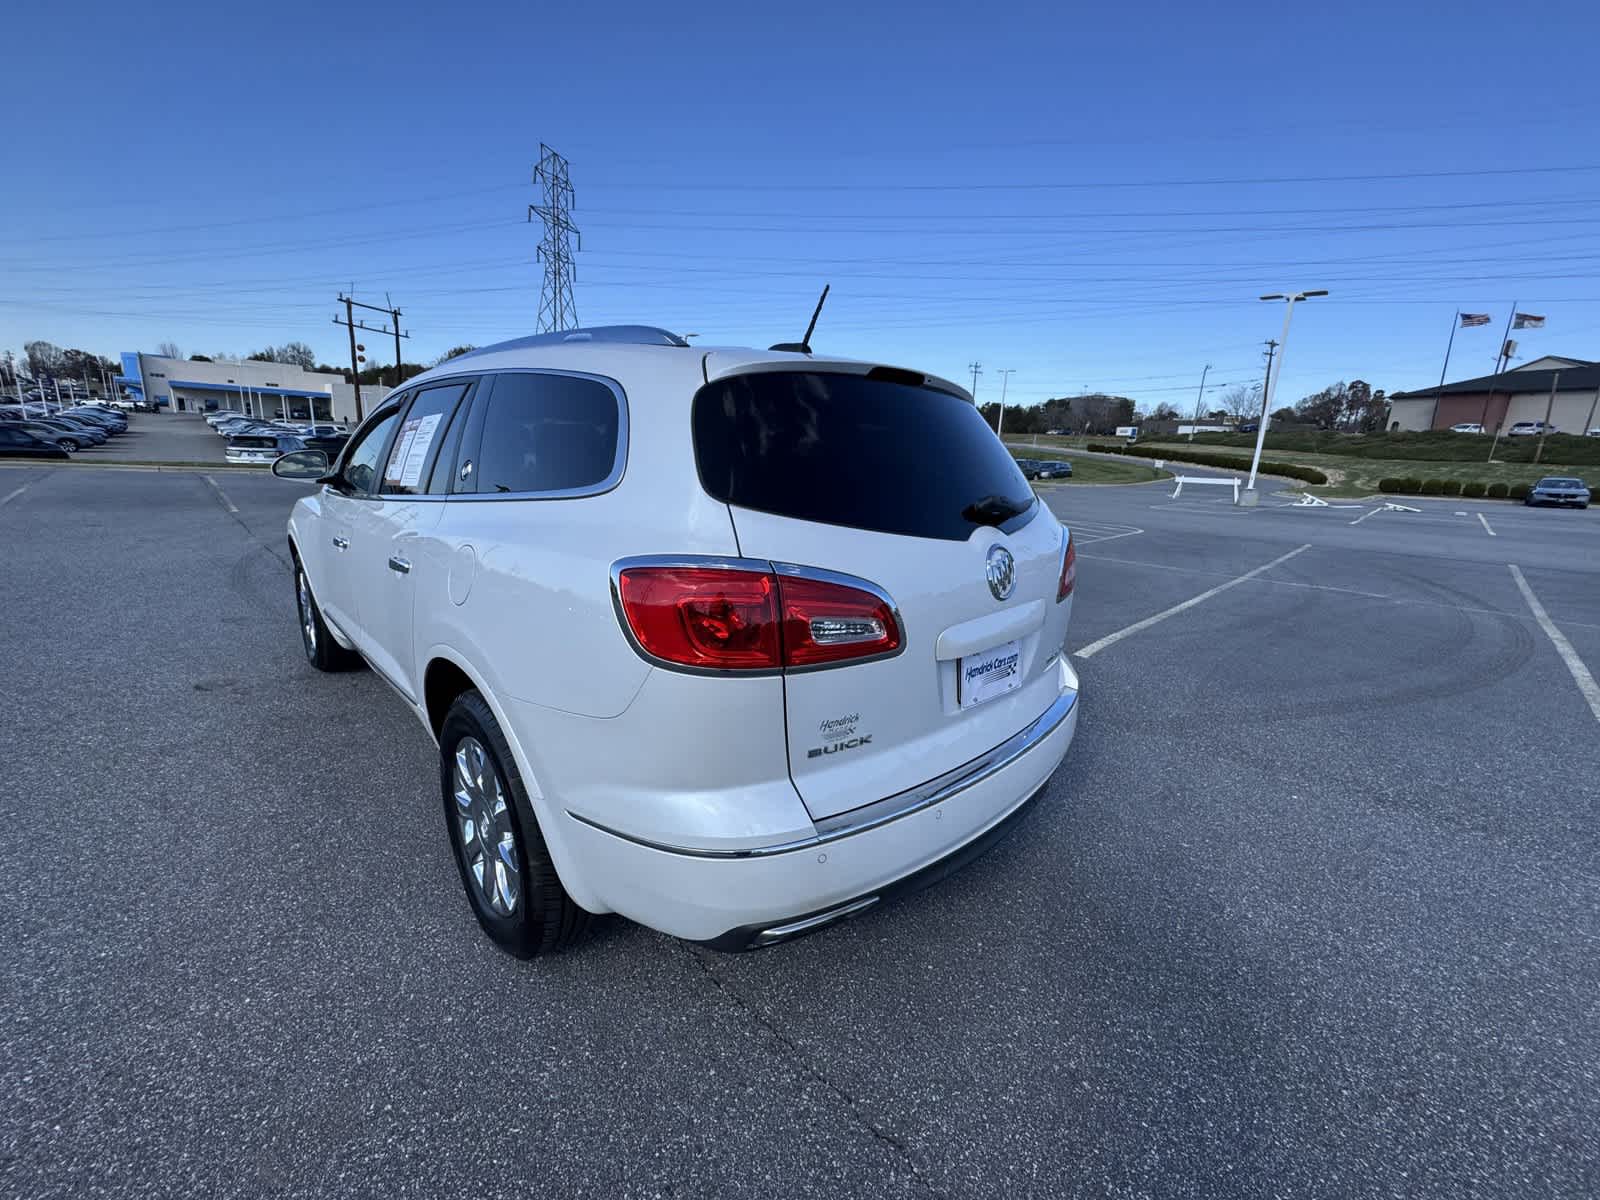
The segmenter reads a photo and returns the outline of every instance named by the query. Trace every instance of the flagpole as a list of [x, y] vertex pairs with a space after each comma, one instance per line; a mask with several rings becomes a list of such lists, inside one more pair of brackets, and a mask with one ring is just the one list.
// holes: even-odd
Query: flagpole
[[[1501, 346], [1497, 354], [1494, 374], [1498, 375], [1501, 371], [1501, 358], [1505, 356], [1505, 343], [1508, 338], [1516, 311], [1518, 302], [1514, 301], [1509, 314], [1506, 328], [1503, 334]], [[1489, 407], [1495, 391], [1492, 383], [1485, 400], [1480, 424], [1487, 426]], [[1490, 454], [1490, 462], [1494, 452], [1493, 445]]]
[[1439, 385], [1442, 389], [1445, 382], [1453, 341], [1454, 333], [1459, 322], [1460, 314], [1459, 309], [1453, 316], [1451, 324], [1450, 337], [1447, 343], [1447, 350], [1444, 360]]

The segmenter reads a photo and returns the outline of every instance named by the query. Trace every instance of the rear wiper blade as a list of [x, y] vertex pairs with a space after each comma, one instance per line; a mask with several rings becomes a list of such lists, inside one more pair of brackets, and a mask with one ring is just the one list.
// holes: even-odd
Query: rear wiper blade
[[998, 526], [1015, 516], [1027, 511], [1029, 504], [1020, 505], [1015, 501], [1003, 496], [991, 495], [975, 501], [962, 510], [961, 517], [975, 524], [982, 525]]

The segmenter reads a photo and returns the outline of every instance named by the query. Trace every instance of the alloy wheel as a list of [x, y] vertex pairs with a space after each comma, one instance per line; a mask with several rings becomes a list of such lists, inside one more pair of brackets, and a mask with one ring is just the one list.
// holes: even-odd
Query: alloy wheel
[[297, 600], [304, 647], [308, 657], [314, 660], [317, 648], [317, 637], [315, 611], [307, 579], [303, 570], [297, 570]]
[[490, 756], [475, 738], [468, 736], [456, 743], [453, 770], [453, 791], [457, 832], [462, 852], [482, 902], [497, 916], [509, 916], [517, 911], [522, 889], [517, 846], [505, 788]]

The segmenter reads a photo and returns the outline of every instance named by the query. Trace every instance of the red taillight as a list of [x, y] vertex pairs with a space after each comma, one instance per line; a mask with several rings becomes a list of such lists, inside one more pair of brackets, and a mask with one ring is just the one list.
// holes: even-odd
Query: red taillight
[[702, 567], [649, 567], [622, 570], [619, 576], [619, 598], [628, 623], [641, 647], [650, 655], [674, 664], [720, 670], [775, 669], [781, 665], [776, 591], [772, 575], [755, 571]]
[[1063, 601], [1072, 594], [1075, 584], [1076, 562], [1075, 548], [1069, 530], [1058, 587], [1057, 602]]
[[783, 618], [783, 647], [786, 666], [799, 667], [830, 663], [894, 652], [900, 648], [900, 630], [891, 606], [878, 595], [856, 587], [820, 579], [784, 574], [778, 578]]
[[788, 573], [778, 574], [739, 568], [685, 565], [624, 567], [618, 574], [618, 597], [623, 617], [640, 647], [649, 655], [670, 664], [714, 670], [757, 670], [824, 665], [895, 652], [901, 646], [901, 631], [891, 606], [876, 593], [839, 582]]

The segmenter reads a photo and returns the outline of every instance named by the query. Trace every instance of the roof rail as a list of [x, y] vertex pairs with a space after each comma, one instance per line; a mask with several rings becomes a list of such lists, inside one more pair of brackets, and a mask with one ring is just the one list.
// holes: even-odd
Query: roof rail
[[565, 330], [527, 336], [482, 347], [459, 356], [451, 362], [474, 356], [529, 347], [602, 342], [601, 343], [688, 347], [689, 343], [683, 338], [665, 329], [644, 325], [615, 325]]

